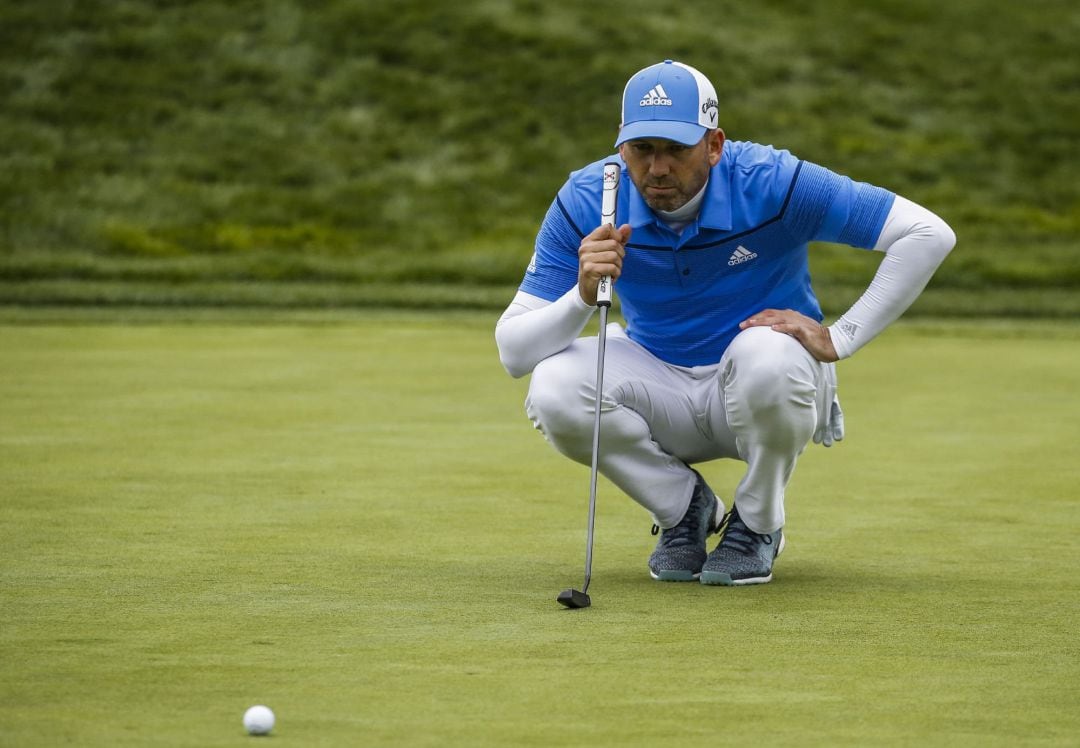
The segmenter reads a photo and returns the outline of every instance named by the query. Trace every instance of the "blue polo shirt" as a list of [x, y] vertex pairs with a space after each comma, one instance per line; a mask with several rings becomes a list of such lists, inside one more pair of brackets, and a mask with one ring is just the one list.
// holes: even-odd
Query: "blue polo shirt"
[[[872, 249], [895, 197], [890, 191], [854, 180], [792, 156], [789, 152], [749, 142], [726, 141], [718, 164], [712, 169], [699, 215], [680, 235], [662, 223], [636, 190], [623, 164], [616, 223], [633, 227], [621, 275], [614, 285], [630, 337], [662, 360], [684, 367], [717, 363], [738, 331], [739, 322], [766, 308], [793, 309], [820, 321], [823, 313], [811, 287], [808, 263], [808, 241], [825, 241]], [[551, 206], [537, 236], [534, 257], [519, 290], [554, 302], [577, 283], [579, 242], [599, 224], [603, 163], [622, 160], [614, 155], [572, 173]]]

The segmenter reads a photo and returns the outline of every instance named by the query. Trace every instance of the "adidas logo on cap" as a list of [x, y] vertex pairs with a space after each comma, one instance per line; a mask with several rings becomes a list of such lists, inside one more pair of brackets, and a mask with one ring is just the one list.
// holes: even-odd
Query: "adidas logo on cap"
[[647, 92], [645, 96], [640, 100], [639, 106], [643, 107], [648, 106], [672, 106], [673, 102], [668, 96], [662, 85], [658, 84]]

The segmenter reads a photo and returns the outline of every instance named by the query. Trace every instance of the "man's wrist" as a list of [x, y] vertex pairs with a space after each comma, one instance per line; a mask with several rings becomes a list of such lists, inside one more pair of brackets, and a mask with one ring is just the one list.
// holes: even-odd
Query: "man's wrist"
[[849, 357], [856, 351], [855, 336], [858, 330], [858, 326], [842, 317], [826, 328], [839, 361]]

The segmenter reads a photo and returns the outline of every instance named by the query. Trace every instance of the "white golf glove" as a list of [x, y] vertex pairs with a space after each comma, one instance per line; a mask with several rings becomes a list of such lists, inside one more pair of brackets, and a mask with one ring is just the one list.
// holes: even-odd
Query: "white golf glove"
[[835, 363], [825, 364], [825, 396], [820, 402], [824, 403], [823, 412], [819, 414], [818, 425], [813, 437], [814, 443], [830, 447], [836, 442], [843, 440], [844, 436], [844, 418], [837, 394], [838, 389]]

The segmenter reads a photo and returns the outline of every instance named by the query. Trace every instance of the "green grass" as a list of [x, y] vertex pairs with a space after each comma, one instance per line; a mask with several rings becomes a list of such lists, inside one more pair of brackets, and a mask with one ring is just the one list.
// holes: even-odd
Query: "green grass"
[[[418, 0], [386, 2], [266, 0], [41, 0], [0, 6], [0, 301], [39, 304], [202, 304], [250, 303], [241, 283], [326, 283], [326, 294], [305, 303], [315, 306], [348, 305], [333, 283], [400, 289], [395, 305], [433, 305], [408, 283], [454, 284], [473, 306], [500, 307], [524, 271], [539, 222], [567, 172], [610, 152], [623, 82], [635, 69], [670, 56], [699, 66], [716, 82], [724, 127], [731, 138], [771, 143], [858, 179], [883, 185], [935, 209], [958, 231], [958, 250], [935, 279], [935, 287], [979, 296], [978, 313], [1002, 314], [1001, 289], [1034, 289], [1039, 314], [1064, 317], [1057, 300], [1080, 285], [1080, 189], [1077, 182], [1080, 78], [1072, 61], [1080, 11], [1070, 0], [1003, 3], [992, 0], [765, 1], [754, 4], [692, 0], [675, 5], [633, 0], [618, 4], [492, 0], [464, 3]], [[846, 255], [821, 254], [814, 274], [824, 285], [868, 281], [868, 266]], [[128, 287], [110, 295], [82, 287], [96, 282]], [[259, 304], [272, 307], [280, 294], [264, 285]], [[175, 288], [162, 281], [179, 275], [199, 280]]]
[[[653, 541], [643, 511], [601, 482], [592, 610], [564, 612], [553, 600], [560, 588], [581, 583], [588, 470], [559, 458], [529, 426], [521, 407], [526, 382], [508, 379], [497, 364], [489, 316], [319, 315], [214, 321], [197, 313], [181, 322], [148, 311], [128, 326], [105, 323], [109, 315], [12, 311], [0, 327], [0, 506], [0, 745], [246, 745], [239, 719], [247, 705], [267, 702], [278, 714], [274, 745], [657, 746], [713, 742], [760, 745], [1073, 745], [1080, 731], [1077, 641], [1080, 453], [1074, 372], [1080, 363], [1076, 325], [900, 324], [840, 368], [849, 439], [833, 449], [809, 448], [789, 490], [789, 545], [769, 586], [739, 590], [653, 583], [644, 566]], [[703, 469], [720, 493], [729, 495], [740, 468], [718, 461]]]

